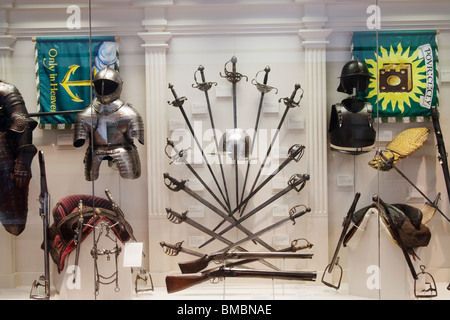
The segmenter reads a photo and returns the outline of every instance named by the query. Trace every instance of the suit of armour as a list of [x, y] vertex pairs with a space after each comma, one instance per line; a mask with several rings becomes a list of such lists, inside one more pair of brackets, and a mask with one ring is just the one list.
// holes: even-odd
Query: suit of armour
[[16, 236], [22, 233], [25, 228], [27, 218], [28, 206], [28, 197], [29, 183], [32, 176], [31, 169], [31, 163], [37, 151], [36, 147], [32, 143], [32, 132], [37, 125], [36, 121], [28, 117], [28, 113], [22, 96], [17, 88], [13, 85], [0, 80], [0, 188], [0, 220], [6, 231]]
[[99, 169], [102, 161], [106, 160], [117, 166], [121, 177], [128, 179], [135, 179], [140, 177], [141, 171], [139, 155], [136, 147], [133, 141], [135, 137], [142, 145], [144, 142], [144, 127], [142, 119], [139, 113], [130, 105], [119, 99], [122, 85], [122, 81], [117, 71], [108, 67], [99, 71], [94, 80], [94, 85], [96, 96], [92, 104], [77, 116], [75, 126], [74, 147], [81, 147], [87, 139], [91, 145], [87, 148], [84, 160], [85, 168], [85, 179], [91, 182], [99, 178]]

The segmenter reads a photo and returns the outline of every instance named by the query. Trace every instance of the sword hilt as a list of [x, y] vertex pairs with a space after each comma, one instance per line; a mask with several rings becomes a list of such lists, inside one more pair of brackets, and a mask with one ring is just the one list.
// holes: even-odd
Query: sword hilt
[[[304, 92], [300, 85], [301, 84], [295, 84], [294, 89], [290, 97], [281, 98], [280, 97], [279, 102], [283, 100], [283, 101], [287, 107], [292, 108], [298, 107], [303, 97]], [[301, 90], [301, 93], [298, 100], [296, 101], [294, 100], [296, 95], [297, 95], [298, 90]]]
[[[227, 79], [230, 82], [235, 83], [239, 82], [242, 78], [246, 78], [246, 81], [248, 81], [248, 77], [240, 73], [236, 72], [236, 67], [237, 59], [234, 55], [229, 61], [225, 63], [224, 67], [224, 71], [225, 75], [222, 75], [222, 73], [220, 73], [220, 76]], [[232, 64], [232, 70], [231, 72], [227, 70], [227, 65], [231, 62]]]
[[186, 181], [188, 180], [183, 180], [179, 181], [172, 177], [167, 173], [164, 173], [163, 175], [165, 184], [170, 190], [174, 191], [178, 191], [184, 189]]
[[[289, 217], [292, 221], [294, 226], [296, 223], [295, 219], [304, 214], [311, 211], [311, 209], [310, 208], [305, 206], [306, 205], [296, 205], [289, 210]], [[304, 210], [299, 212], [298, 213], [297, 208], [302, 207], [304, 208]]]
[[181, 250], [182, 242], [184, 241], [179, 242], [174, 245], [170, 244], [168, 244], [162, 241], [160, 244], [164, 251], [164, 253], [168, 254], [170, 256], [174, 256], [178, 255]]
[[297, 162], [301, 159], [304, 153], [305, 146], [297, 144], [292, 145], [288, 151], [288, 156], [289, 158], [294, 160]]
[[171, 91], [173, 95], [175, 100], [171, 101], [173, 102], [168, 101], [168, 103], [175, 107], [182, 107], [183, 103], [188, 99], [185, 97], [183, 97], [179, 98], [176, 93], [173, 84], [168, 83], [170, 84], [168, 86]]
[[[268, 79], [268, 73], [270, 72], [270, 68], [268, 65], [265, 69], [258, 72], [255, 77], [252, 81], [252, 85], [253, 83], [261, 93], [267, 93], [274, 89], [276, 90], [276, 94], [278, 93], [278, 89], [267, 85]], [[257, 80], [258, 76], [261, 72], [265, 72], [263, 83], [259, 83]]]
[[307, 179], [308, 181], [310, 177], [308, 174], [293, 174], [288, 181], [288, 185], [294, 188], [297, 192], [301, 191], [304, 187], [306, 183]]
[[[313, 247], [313, 244], [308, 241], [308, 240], [304, 238], [299, 238], [301, 239], [294, 239], [292, 242], [291, 240], [290, 251], [294, 252], [305, 249], [309, 249]], [[302, 240], [306, 242], [306, 243], [302, 245], [297, 245], [298, 242]]]
[[[215, 82], [206, 82], [204, 72], [204, 67], [201, 65], [200, 65], [197, 70], [194, 74], [194, 78], [195, 84], [191, 84], [193, 88], [197, 88], [202, 91], [208, 91], [213, 85], [217, 85], [217, 83]], [[202, 82], [200, 84], [197, 80], [197, 76], [196, 76], [198, 72], [200, 73]]]
[[166, 208], [167, 216], [168, 220], [176, 224], [180, 224], [184, 221], [186, 220], [187, 213], [188, 211], [183, 212], [185, 213], [180, 214], [174, 211], [170, 208]]

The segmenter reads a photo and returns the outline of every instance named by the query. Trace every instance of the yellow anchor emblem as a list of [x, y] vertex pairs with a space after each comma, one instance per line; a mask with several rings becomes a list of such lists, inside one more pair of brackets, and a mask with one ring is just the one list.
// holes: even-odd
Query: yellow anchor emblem
[[91, 84], [90, 80], [80, 80], [70, 81], [70, 76], [74, 74], [76, 70], [81, 66], [77, 65], [72, 65], [70, 66], [69, 67], [69, 71], [68, 71], [60, 84], [72, 98], [72, 101], [79, 102], [83, 102], [83, 100], [77, 95], [79, 94], [75, 94], [71, 91], [70, 87], [77, 86], [87, 86], [91, 85]]

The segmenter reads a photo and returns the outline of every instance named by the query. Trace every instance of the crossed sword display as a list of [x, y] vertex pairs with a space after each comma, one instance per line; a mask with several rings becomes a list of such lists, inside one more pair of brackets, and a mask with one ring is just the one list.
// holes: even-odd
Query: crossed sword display
[[[235, 266], [257, 261], [274, 270], [280, 269], [264, 259], [269, 258], [297, 258], [310, 259], [312, 254], [295, 253], [299, 250], [313, 247], [310, 243], [300, 247], [293, 244], [287, 248], [277, 250], [259, 237], [265, 233], [289, 222], [295, 224], [296, 219], [311, 211], [308, 207], [301, 205], [294, 206], [289, 212], [289, 216], [256, 232], [251, 231], [242, 225], [244, 221], [292, 190], [301, 191], [310, 177], [306, 174], [295, 174], [290, 177], [286, 187], [252, 210], [243, 215], [246, 206], [251, 198], [259, 191], [292, 161], [298, 162], [303, 156], [305, 147], [296, 143], [290, 148], [284, 161], [257, 186], [257, 183], [289, 110], [299, 106], [303, 93], [300, 85], [296, 84], [291, 96], [278, 100], [284, 102], [286, 108], [281, 118], [275, 134], [272, 139], [249, 193], [245, 197], [245, 188], [248, 178], [250, 161], [248, 161], [240, 199], [238, 189], [237, 161], [235, 161], [236, 195], [236, 207], [232, 210], [223, 167], [219, 152], [217, 152], [222, 177], [223, 189], [213, 171], [183, 107], [186, 97], [178, 97], [173, 85], [169, 84], [174, 100], [167, 103], [179, 109], [202, 156], [220, 194], [221, 199], [200, 176], [187, 160], [187, 150], [179, 150], [173, 141], [168, 138], [165, 152], [172, 162], [183, 162], [218, 204], [212, 203], [185, 185], [188, 180], [179, 180], [166, 173], [162, 174], [167, 187], [174, 192], [183, 191], [204, 205], [223, 219], [214, 229], [208, 228], [188, 217], [188, 211], [180, 213], [166, 207], [167, 217], [171, 222], [178, 224], [185, 223], [212, 237], [199, 247], [200, 248], [215, 240], [223, 242], [226, 246], [217, 252], [210, 255], [205, 255], [189, 249], [181, 248], [181, 243], [174, 245], [169, 245], [163, 242], [161, 244], [167, 254], [174, 255], [181, 251], [199, 257], [198, 261], [179, 264], [182, 272], [197, 272], [206, 267], [209, 261], [217, 261], [218, 257], [223, 260], [234, 259], [245, 259], [228, 265]], [[208, 94], [208, 90], [217, 83], [205, 81], [204, 66], [199, 66], [194, 75], [195, 84], [191, 86], [204, 92], [216, 149], [220, 150], [218, 142]], [[256, 122], [250, 148], [250, 154], [252, 154], [265, 94], [275, 88], [267, 86], [269, 69], [268, 65], [264, 70], [259, 71], [252, 82], [261, 93]], [[233, 114], [234, 130], [237, 126], [236, 83], [246, 76], [236, 72], [236, 60], [235, 56], [225, 64], [223, 77], [233, 84]], [[235, 228], [240, 229], [246, 236], [235, 243], [224, 237], [225, 232]], [[269, 252], [249, 252], [240, 245], [251, 240], [266, 248]], [[263, 83], [259, 83], [256, 79], [261, 72], [265, 72]], [[228, 226], [219, 232], [215, 231], [225, 222], [229, 222]], [[227, 63], [232, 63], [232, 71], [227, 70]], [[296, 100], [296, 94], [301, 89], [300, 99]], [[199, 72], [202, 82], [196, 81]], [[236, 212], [241, 212], [238, 219], [234, 216]]]

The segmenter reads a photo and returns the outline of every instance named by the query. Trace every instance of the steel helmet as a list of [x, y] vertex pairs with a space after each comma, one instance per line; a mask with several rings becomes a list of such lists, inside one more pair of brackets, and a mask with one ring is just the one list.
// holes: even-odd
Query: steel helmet
[[250, 151], [249, 148], [249, 141], [250, 139], [248, 134], [244, 130], [240, 129], [232, 129], [226, 131], [222, 136], [220, 141], [220, 145], [222, 149], [221, 151], [229, 156], [234, 160], [241, 160], [248, 159]]
[[369, 79], [374, 78], [371, 77], [368, 69], [365, 63], [360, 61], [348, 61], [344, 66], [341, 72], [340, 80], [340, 84], [337, 91], [342, 92], [349, 94], [353, 94], [353, 88], [356, 88], [356, 92], [362, 92], [366, 91], [369, 83]]
[[114, 69], [108, 66], [98, 72], [95, 76], [93, 81], [95, 93], [97, 98], [100, 102], [104, 104], [108, 104], [118, 99], [122, 91], [123, 81], [119, 73]]

